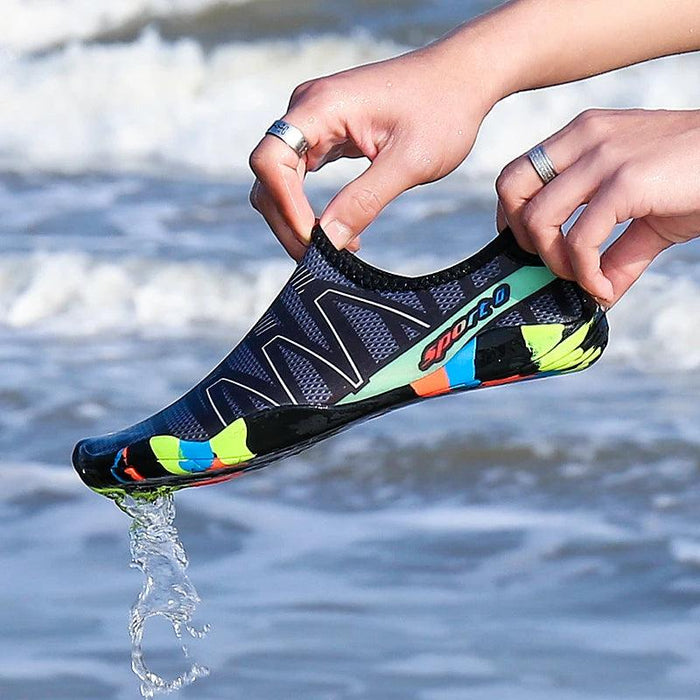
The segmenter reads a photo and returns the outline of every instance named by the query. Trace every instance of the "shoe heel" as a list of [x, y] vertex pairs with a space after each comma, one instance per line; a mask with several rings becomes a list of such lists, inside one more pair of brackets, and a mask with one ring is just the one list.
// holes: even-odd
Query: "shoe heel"
[[[599, 359], [608, 342], [608, 324], [603, 312], [597, 312], [591, 320], [585, 323], [548, 349], [543, 349], [542, 345], [533, 344], [537, 352], [533, 354], [533, 361], [537, 368], [537, 376], [547, 376], [570, 373], [586, 369]], [[525, 327], [522, 330], [527, 342], [529, 333], [531, 338], [539, 327], [534, 327], [528, 331]]]

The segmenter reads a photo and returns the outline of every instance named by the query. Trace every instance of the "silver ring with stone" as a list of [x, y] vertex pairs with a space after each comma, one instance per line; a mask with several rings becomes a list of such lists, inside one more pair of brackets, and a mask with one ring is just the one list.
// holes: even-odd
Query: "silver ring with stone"
[[527, 156], [538, 175], [545, 185], [552, 181], [558, 174], [551, 160], [541, 144], [528, 151]]
[[309, 144], [301, 130], [289, 123], [283, 120], [277, 120], [267, 129], [266, 134], [272, 135], [280, 139], [295, 151], [300, 158], [308, 151]]

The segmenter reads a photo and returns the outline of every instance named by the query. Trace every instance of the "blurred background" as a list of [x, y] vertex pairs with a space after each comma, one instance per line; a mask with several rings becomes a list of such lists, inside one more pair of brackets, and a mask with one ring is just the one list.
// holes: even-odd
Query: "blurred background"
[[[446, 398], [391, 414], [242, 480], [177, 495], [178, 524], [191, 560], [190, 575], [204, 599], [200, 620], [213, 622], [212, 632], [193, 652], [213, 673], [181, 694], [189, 698], [448, 700], [573, 700], [695, 698], [700, 677], [699, 373], [700, 358], [700, 248], [694, 244], [669, 251], [611, 313], [612, 343], [599, 365], [582, 375]], [[84, 436], [121, 428], [159, 409], [197, 381], [225, 354], [270, 301], [292, 265], [249, 203], [248, 155], [271, 121], [284, 112], [291, 89], [305, 79], [406, 51], [497, 3], [484, 0], [4, 0], [0, 40], [0, 542], [0, 698], [133, 699], [138, 689], [129, 669], [127, 613], [140, 585], [140, 574], [128, 569], [127, 519], [113, 504], [83, 488], [68, 462], [73, 443]], [[470, 255], [493, 235], [493, 180], [503, 166], [587, 107], [700, 108], [700, 55], [665, 59], [574, 85], [509, 98], [490, 114], [469, 161], [448, 179], [399, 198], [364, 237], [363, 257], [395, 271], [418, 274]], [[359, 165], [331, 165], [308, 182], [317, 211]], [[147, 632], [146, 650], [157, 671], [181, 668], [168, 637]]]

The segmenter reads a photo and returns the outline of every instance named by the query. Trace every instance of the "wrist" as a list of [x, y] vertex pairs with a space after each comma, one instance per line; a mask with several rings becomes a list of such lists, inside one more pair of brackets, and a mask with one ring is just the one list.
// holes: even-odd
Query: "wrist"
[[454, 80], [457, 89], [462, 91], [466, 99], [473, 102], [475, 97], [486, 115], [498, 101], [525, 88], [520, 60], [514, 54], [515, 47], [502, 40], [499, 31], [487, 17], [479, 18], [459, 27], [424, 49], [434, 54], [439, 62], [442, 74], [449, 76]]

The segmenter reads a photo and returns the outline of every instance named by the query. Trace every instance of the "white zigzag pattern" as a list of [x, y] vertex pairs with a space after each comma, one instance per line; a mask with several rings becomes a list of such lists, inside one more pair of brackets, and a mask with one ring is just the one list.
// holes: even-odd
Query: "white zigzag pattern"
[[[280, 374], [268, 351], [267, 347], [274, 343], [282, 341], [296, 348], [306, 355], [312, 356], [329, 367], [350, 384], [354, 389], [358, 389], [364, 381], [354, 361], [331, 320], [323, 309], [321, 302], [325, 297], [338, 296], [387, 311], [410, 321], [424, 328], [430, 328], [429, 324], [409, 314], [378, 302], [333, 289], [326, 289], [314, 299], [314, 303], [334, 337], [338, 346], [347, 360], [351, 372], [347, 373], [341, 368], [306, 345], [293, 340], [282, 334], [275, 335], [262, 346], [262, 351], [269, 366], [292, 403], [296, 405], [298, 402]], [[212, 397], [211, 390], [223, 382], [233, 384], [262, 398], [273, 406], [280, 405], [276, 401], [243, 383], [226, 378], [220, 378], [206, 389], [207, 396], [214, 411], [224, 426], [226, 424]]]

